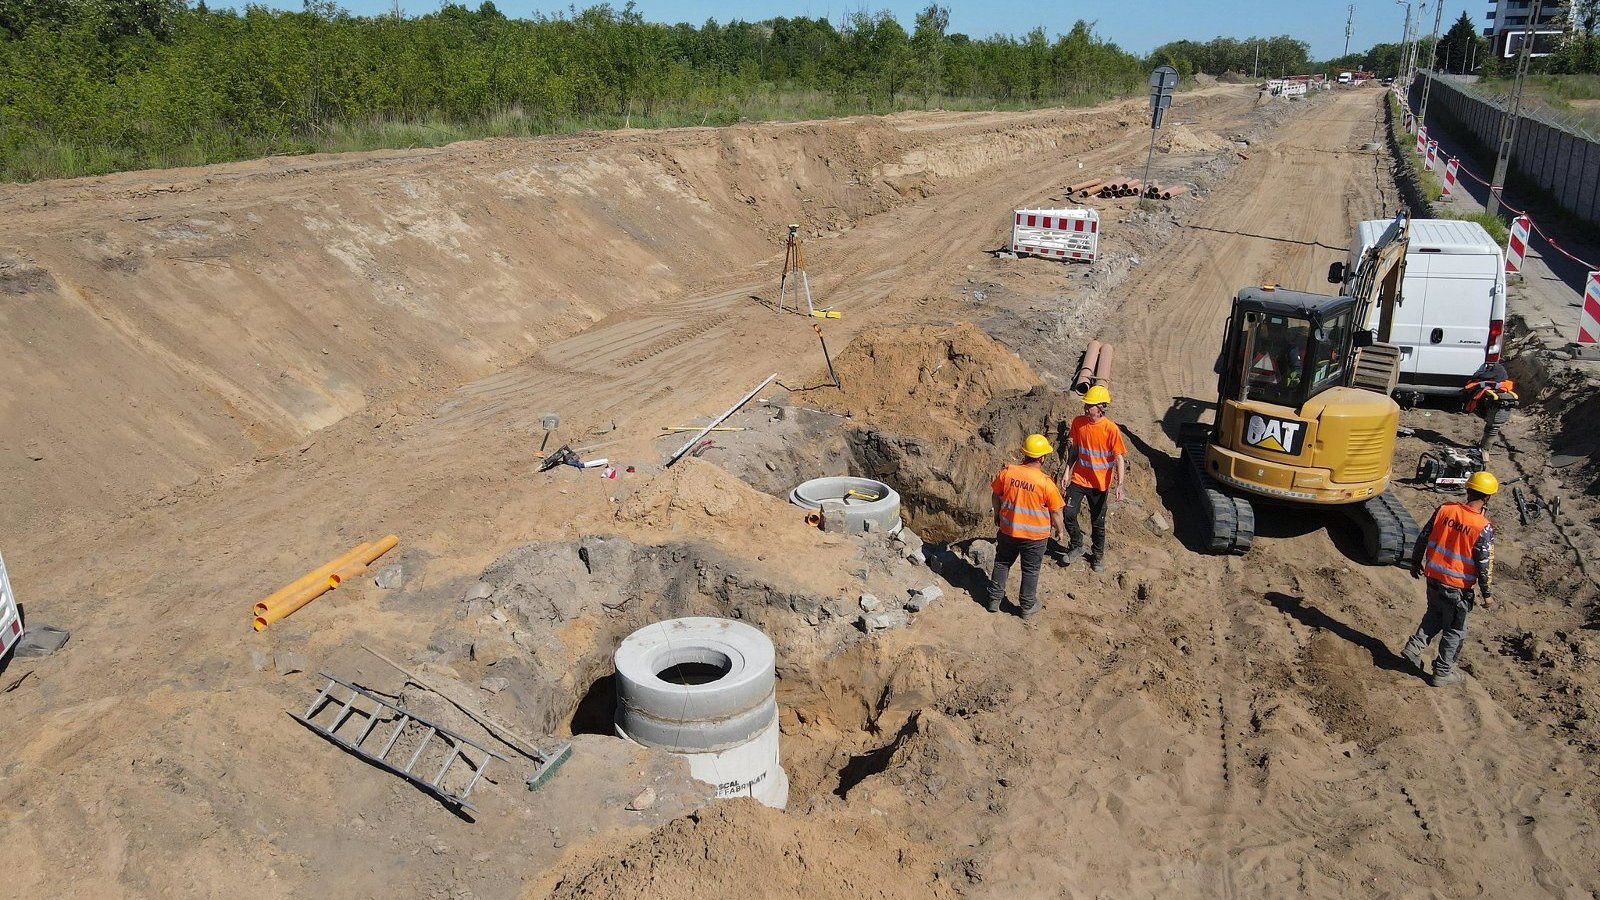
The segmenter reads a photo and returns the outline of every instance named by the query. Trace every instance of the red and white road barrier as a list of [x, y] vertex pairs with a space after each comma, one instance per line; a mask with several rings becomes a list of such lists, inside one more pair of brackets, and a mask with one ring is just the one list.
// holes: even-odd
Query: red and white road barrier
[[1425, 159], [1427, 171], [1436, 172], [1438, 168], [1438, 142], [1434, 140], [1427, 141]]
[[0, 558], [0, 660], [2, 660], [21, 636], [24, 630], [17, 603], [9, 582], [3, 558]]
[[1425, 152], [1428, 139], [1427, 136], [1427, 129], [1425, 125], [1419, 125], [1417, 132], [1417, 138], [1416, 151], [1419, 155]]
[[1014, 211], [1013, 228], [1010, 250], [1014, 253], [1050, 258], [1092, 261], [1097, 257], [1098, 245], [1099, 213], [1093, 209], [1072, 208], [1068, 209], [1020, 209]]
[[1579, 319], [1577, 342], [1581, 344], [1593, 344], [1600, 343], [1600, 271], [1590, 271], [1586, 278], [1582, 309]]
[[1459, 160], [1453, 157], [1448, 159], [1444, 172], [1444, 177], [1441, 189], [1441, 200], [1454, 201], [1453, 194], [1458, 186]]
[[1531, 227], [1531, 219], [1527, 215], [1522, 215], [1513, 220], [1509, 236], [1506, 258], [1505, 270], [1507, 275], [1516, 275], [1520, 276], [1526, 254]]

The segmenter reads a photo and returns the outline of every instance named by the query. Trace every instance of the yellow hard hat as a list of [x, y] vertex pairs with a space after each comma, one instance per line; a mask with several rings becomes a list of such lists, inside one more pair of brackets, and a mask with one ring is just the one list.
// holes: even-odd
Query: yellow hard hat
[[1083, 401], [1086, 405], [1111, 404], [1111, 396], [1109, 391], [1104, 385], [1093, 385], [1088, 390], [1084, 396]]
[[1023, 454], [1031, 459], [1038, 459], [1049, 455], [1054, 452], [1054, 448], [1044, 435], [1035, 433], [1028, 436], [1023, 443]]
[[1493, 496], [1499, 489], [1499, 481], [1494, 475], [1487, 471], [1480, 471], [1471, 475], [1466, 482], [1466, 487], [1470, 490], [1485, 496]]

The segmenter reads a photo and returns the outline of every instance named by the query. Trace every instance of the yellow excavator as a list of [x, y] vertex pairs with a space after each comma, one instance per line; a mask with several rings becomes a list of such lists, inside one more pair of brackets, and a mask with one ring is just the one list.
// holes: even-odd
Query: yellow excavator
[[[1187, 423], [1180, 434], [1184, 474], [1196, 494], [1208, 528], [1205, 543], [1210, 553], [1241, 554], [1249, 550], [1255, 535], [1254, 503], [1329, 508], [1351, 516], [1362, 531], [1368, 556], [1377, 564], [1408, 564], [1419, 528], [1407, 509], [1389, 489], [1400, 406], [1391, 397], [1398, 378], [1401, 353], [1389, 340], [1394, 310], [1400, 301], [1410, 223], [1402, 214], [1363, 256], [1354, 274], [1335, 262], [1328, 278], [1346, 285], [1339, 297], [1264, 286], [1242, 289], [1234, 299], [1222, 344], [1216, 424]], [[1376, 336], [1370, 320], [1375, 307], [1378, 314]]]

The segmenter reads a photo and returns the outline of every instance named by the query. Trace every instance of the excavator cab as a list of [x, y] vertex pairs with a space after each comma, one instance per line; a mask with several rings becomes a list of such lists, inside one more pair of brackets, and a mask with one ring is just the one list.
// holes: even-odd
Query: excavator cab
[[[1398, 376], [1399, 350], [1384, 340], [1400, 295], [1408, 228], [1400, 216], [1383, 241], [1368, 251], [1350, 282], [1350, 293], [1334, 296], [1282, 289], [1274, 285], [1245, 288], [1235, 296], [1225, 331], [1219, 373], [1216, 423], [1188, 428], [1181, 437], [1187, 470], [1209, 513], [1209, 550], [1221, 553], [1245, 553], [1254, 539], [1254, 502], [1334, 507], [1353, 516], [1364, 531], [1370, 556], [1382, 565], [1407, 560], [1418, 528], [1406, 509], [1388, 490], [1400, 408], [1390, 396]], [[1375, 302], [1380, 312], [1378, 335], [1364, 327]]]

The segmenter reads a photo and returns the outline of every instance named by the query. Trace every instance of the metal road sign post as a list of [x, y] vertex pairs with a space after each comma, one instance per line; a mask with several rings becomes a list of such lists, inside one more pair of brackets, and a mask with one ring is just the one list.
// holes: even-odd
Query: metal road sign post
[[[1150, 79], [1150, 99], [1152, 114], [1151, 137], [1144, 174], [1141, 184], [1141, 191], [1148, 186], [1156, 133], [1161, 126], [1166, 110], [1170, 108], [1179, 77], [1177, 70], [1171, 66], [1163, 65], [1153, 70]], [[1141, 195], [1140, 206], [1145, 206], [1146, 202]]]

